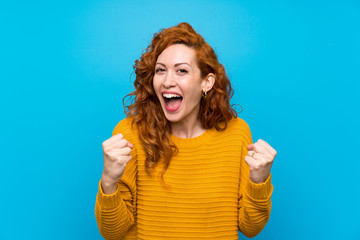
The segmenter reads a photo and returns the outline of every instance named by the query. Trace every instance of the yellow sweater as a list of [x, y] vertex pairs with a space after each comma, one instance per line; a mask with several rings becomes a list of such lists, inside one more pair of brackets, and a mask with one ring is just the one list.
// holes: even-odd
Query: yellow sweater
[[179, 153], [172, 158], [170, 165], [164, 176], [167, 186], [162, 183], [158, 175], [162, 168], [162, 165], [157, 166], [151, 176], [145, 172], [145, 154], [138, 137], [136, 129], [132, 129], [130, 119], [126, 118], [118, 123], [114, 130], [113, 135], [120, 133], [134, 145], [131, 155], [132, 159], [127, 165], [123, 176], [118, 183], [117, 191], [109, 196], [102, 192], [101, 180], [96, 200], [95, 213], [97, 222], [100, 232], [105, 239], [205, 239], [238, 239], [238, 230], [250, 237], [257, 235], [264, 227], [270, 217], [272, 188], [271, 175], [264, 184], [253, 184], [249, 179], [249, 168], [244, 159], [247, 154], [247, 145], [252, 143], [251, 133], [246, 122], [239, 118], [229, 121], [227, 129], [221, 133], [211, 128], [200, 136], [194, 138], [184, 139], [172, 136], [172, 139], [179, 149]]

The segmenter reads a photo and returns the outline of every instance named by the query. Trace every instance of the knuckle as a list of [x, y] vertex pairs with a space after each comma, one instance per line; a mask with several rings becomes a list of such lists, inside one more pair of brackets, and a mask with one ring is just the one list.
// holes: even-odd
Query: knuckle
[[268, 161], [265, 159], [260, 159], [258, 160], [257, 161], [257, 165], [256, 165], [258, 169], [263, 168], [268, 164]]
[[127, 140], [126, 139], [122, 139], [120, 142], [121, 146], [126, 146], [127, 144]]
[[125, 166], [127, 162], [127, 160], [126, 162], [124, 158], [121, 158], [117, 160], [118, 165], [122, 166], [126, 167]]
[[132, 158], [133, 157], [129, 156], [126, 158], [126, 163], [130, 161]]
[[268, 166], [272, 164], [273, 160], [274, 159], [270, 159], [266, 162], [265, 166]]
[[122, 139], [123, 138], [123, 134], [121, 133], [119, 133], [114, 136], [117, 136]]
[[120, 150], [120, 151], [122, 155], [129, 155], [131, 153], [131, 149], [129, 147], [125, 147]]
[[125, 149], [122, 149], [121, 153], [124, 157], [130, 155], [130, 153], [127, 148], [123, 148]]
[[261, 166], [257, 161], [254, 165], [253, 163], [253, 168], [254, 170], [258, 170], [262, 167]]
[[106, 155], [109, 151], [109, 147], [106, 145], [102, 147], [103, 149], [103, 151]]
[[108, 155], [108, 159], [112, 162], [113, 162], [117, 161], [117, 157], [112, 155]]
[[126, 149], [126, 154], [129, 154], [127, 155], [131, 154], [132, 149], [128, 147], [124, 148]]
[[121, 157], [120, 159], [118, 159], [117, 163], [118, 161], [118, 164], [124, 167], [125, 167], [127, 163], [131, 160], [131, 156], [125, 156]]
[[102, 142], [102, 148], [104, 149], [107, 145], [107, 140], [106, 140]]

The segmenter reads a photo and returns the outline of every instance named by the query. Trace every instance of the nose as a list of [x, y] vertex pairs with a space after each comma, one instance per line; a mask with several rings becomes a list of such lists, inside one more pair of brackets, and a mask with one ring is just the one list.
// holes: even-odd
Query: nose
[[175, 78], [171, 73], [170, 71], [169, 73], [167, 73], [165, 77], [163, 82], [163, 86], [166, 88], [170, 88], [176, 86], [176, 83]]

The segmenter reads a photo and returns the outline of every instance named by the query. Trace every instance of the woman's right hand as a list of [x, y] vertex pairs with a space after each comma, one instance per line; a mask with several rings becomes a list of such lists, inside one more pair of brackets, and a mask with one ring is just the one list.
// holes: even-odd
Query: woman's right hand
[[126, 165], [132, 158], [130, 154], [133, 147], [133, 145], [125, 139], [124, 139], [122, 134], [117, 134], [104, 141], [102, 145], [103, 151], [104, 163], [104, 167], [102, 175], [102, 189], [105, 194], [111, 194], [116, 192], [117, 187], [117, 183], [123, 175], [124, 171]]

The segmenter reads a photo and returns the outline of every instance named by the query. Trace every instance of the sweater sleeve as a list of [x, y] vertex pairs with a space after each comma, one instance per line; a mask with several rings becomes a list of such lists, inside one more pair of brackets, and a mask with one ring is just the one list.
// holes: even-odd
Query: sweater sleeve
[[252, 143], [252, 139], [251, 134], [249, 127], [246, 122], [244, 122], [243, 133], [243, 137], [241, 155], [241, 160], [239, 194], [239, 214], [238, 218], [239, 224], [239, 229], [245, 236], [249, 237], [253, 237], [260, 233], [268, 221], [270, 216], [271, 206], [271, 198], [273, 187], [271, 183], [271, 174], [269, 177], [264, 183], [258, 184], [251, 182], [249, 177], [250, 169], [248, 165], [245, 161], [245, 157], [247, 154], [247, 146]]
[[[131, 153], [132, 159], [127, 164], [123, 175], [117, 184], [117, 189], [115, 193], [108, 195], [103, 193], [100, 179], [95, 206], [95, 215], [98, 227], [101, 234], [105, 239], [122, 239], [129, 231], [133, 227], [136, 220], [136, 202], [137, 190], [136, 186], [137, 166], [137, 160], [136, 147], [135, 145]], [[114, 130], [113, 135], [120, 133], [123, 133], [125, 139], [129, 139], [123, 131], [121, 131], [121, 121]]]

